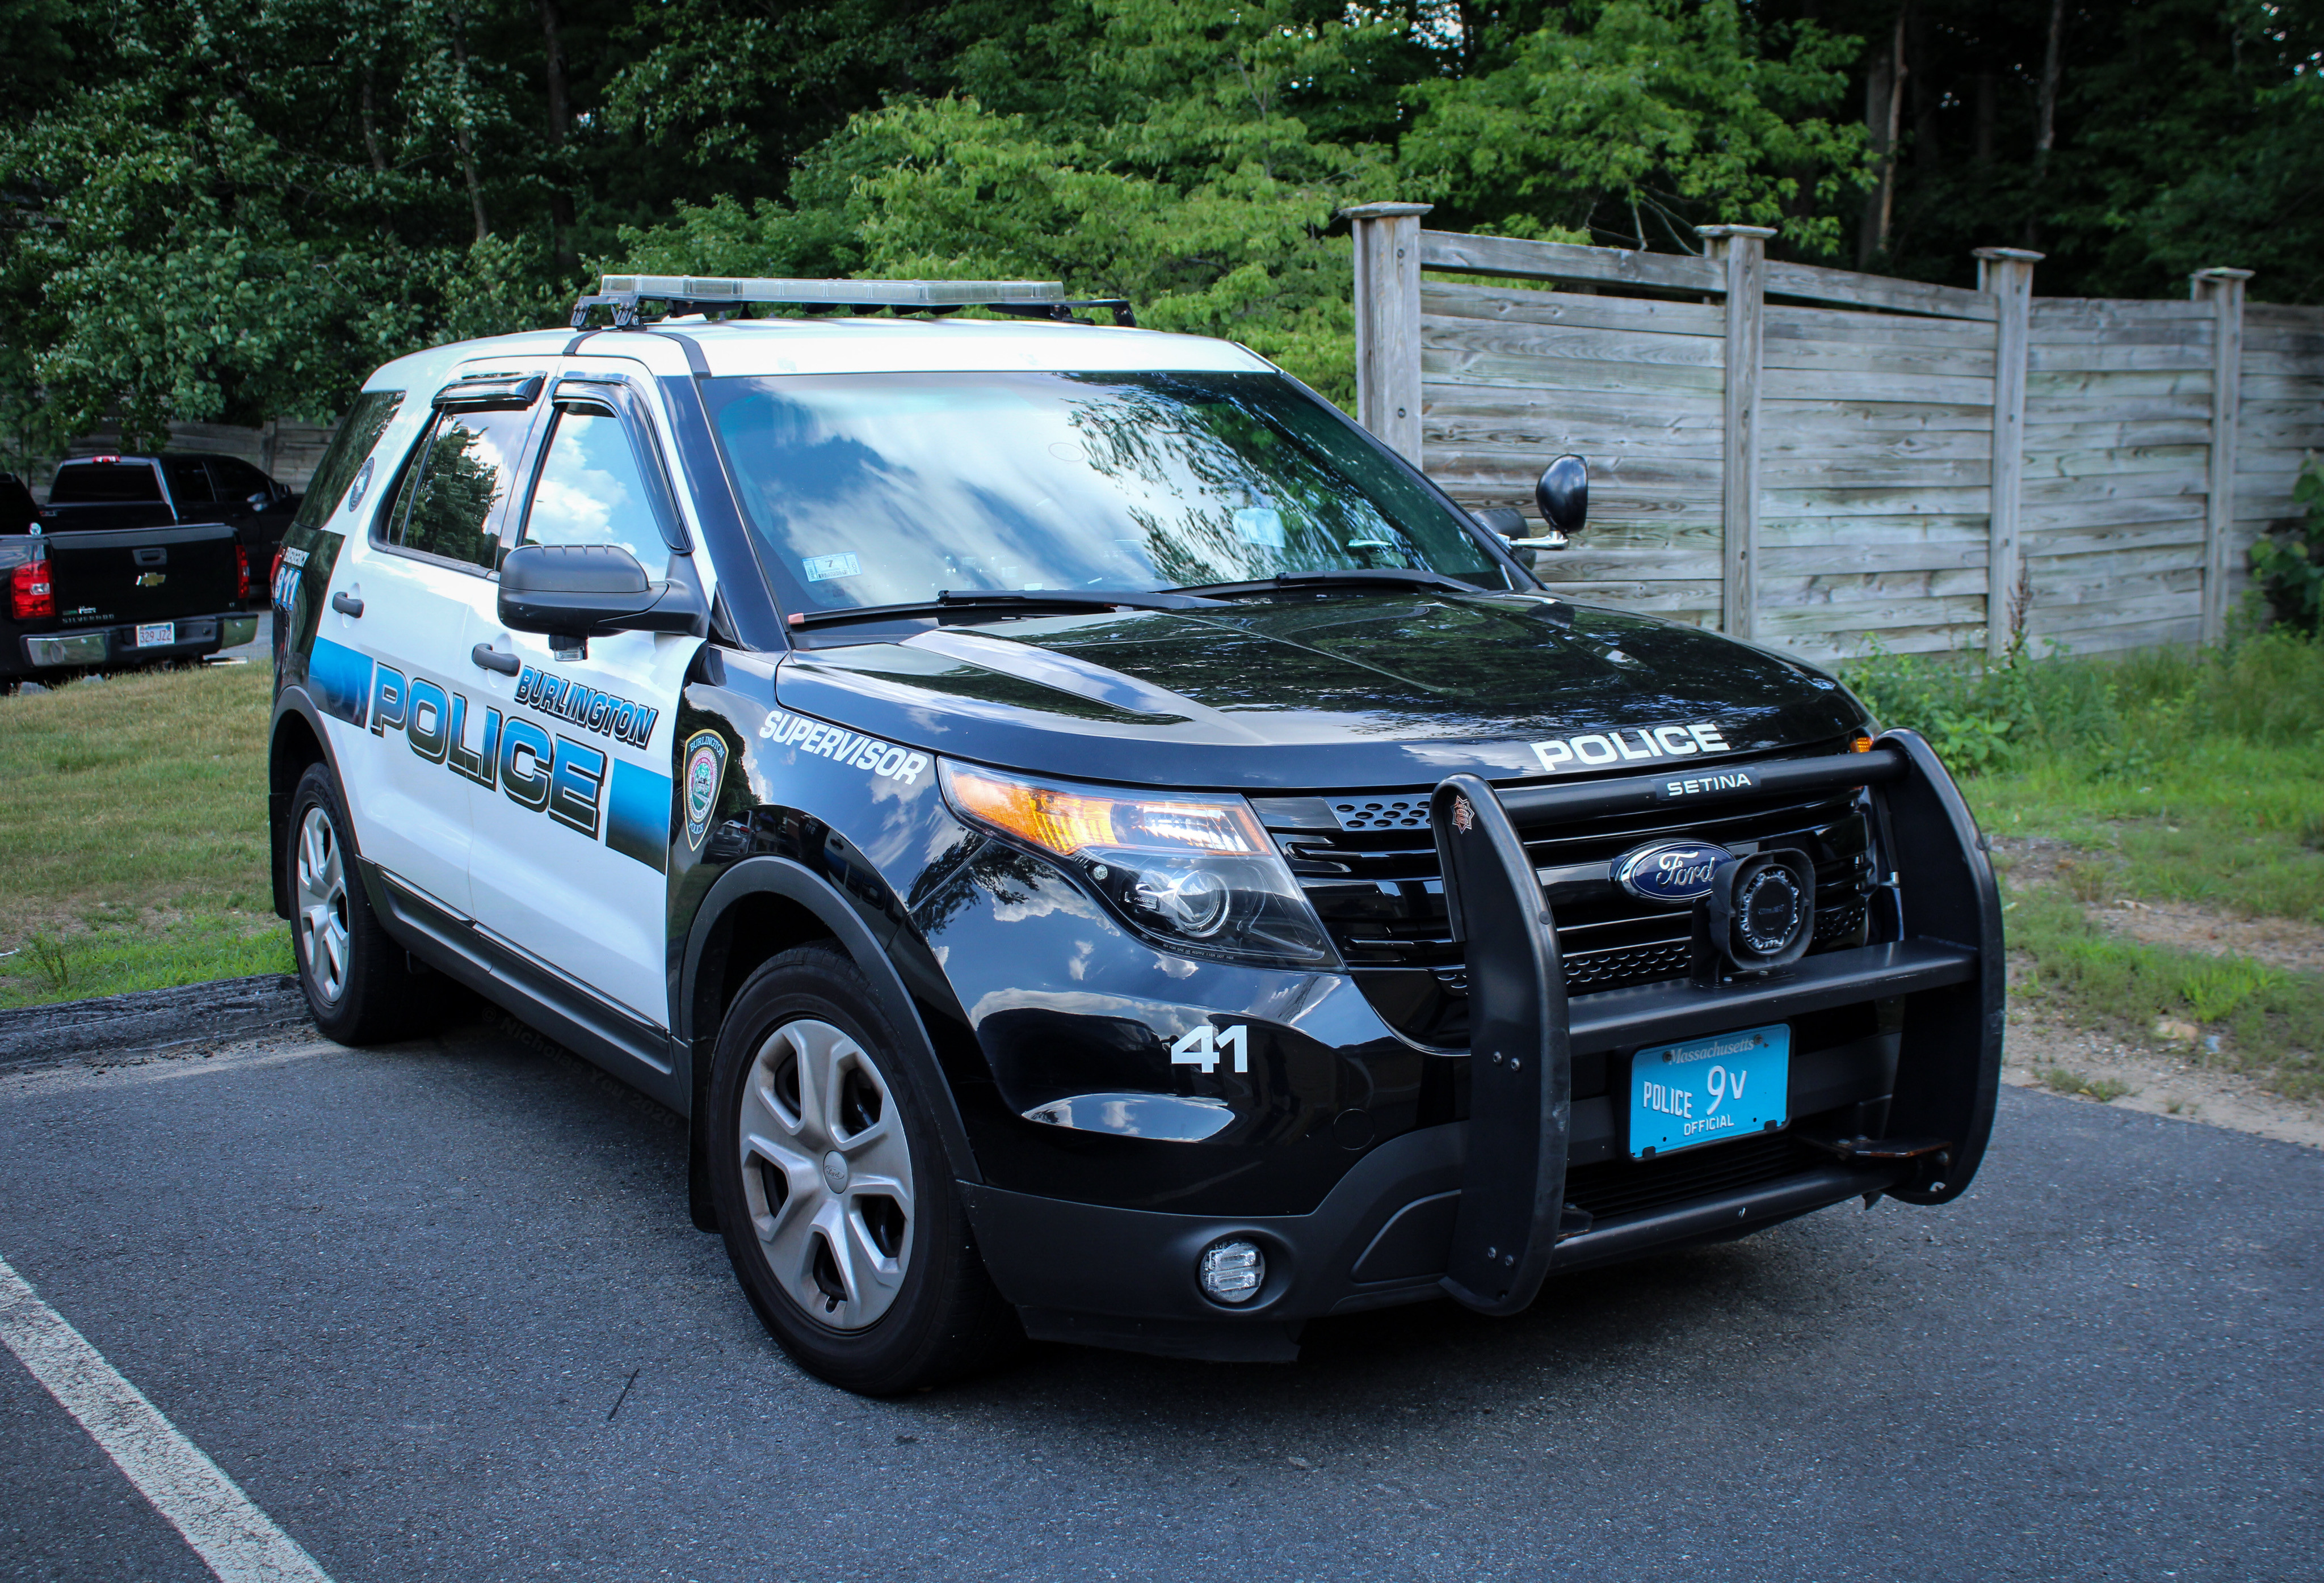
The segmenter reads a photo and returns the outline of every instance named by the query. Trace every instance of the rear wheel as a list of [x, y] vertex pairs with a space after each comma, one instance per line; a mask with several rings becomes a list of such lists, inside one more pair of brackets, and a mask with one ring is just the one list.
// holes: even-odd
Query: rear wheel
[[306, 769], [293, 796], [284, 860], [291, 903], [294, 953], [301, 988], [318, 1029], [338, 1043], [357, 1045], [383, 1042], [421, 1032], [442, 1006], [446, 984], [436, 975], [414, 971], [406, 954], [382, 929], [364, 891], [335, 784], [327, 768], [318, 763]]
[[814, 945], [779, 954], [754, 973], [736, 997], [720, 1034], [712, 1081], [711, 1187], [736, 1276], [769, 1330], [799, 1365], [835, 1385], [869, 1394], [889, 1394], [937, 1383], [991, 1363], [1021, 1338], [1013, 1315], [984, 1275], [918, 1078], [858, 968], [837, 949]]

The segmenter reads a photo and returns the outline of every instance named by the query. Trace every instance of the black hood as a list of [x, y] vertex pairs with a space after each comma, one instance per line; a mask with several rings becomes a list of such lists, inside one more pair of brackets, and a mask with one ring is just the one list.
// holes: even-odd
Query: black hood
[[1128, 784], [1278, 791], [1417, 787], [1460, 770], [1499, 779], [1668, 767], [1658, 742], [1694, 753], [1707, 739], [1737, 754], [1830, 744], [1865, 722], [1850, 695], [1812, 667], [1697, 629], [1644, 616], [1523, 597], [1397, 594], [1240, 603], [1222, 611], [1105, 612], [949, 626], [865, 642], [839, 629], [782, 661], [777, 692], [784, 707], [911, 747], [1036, 773]]

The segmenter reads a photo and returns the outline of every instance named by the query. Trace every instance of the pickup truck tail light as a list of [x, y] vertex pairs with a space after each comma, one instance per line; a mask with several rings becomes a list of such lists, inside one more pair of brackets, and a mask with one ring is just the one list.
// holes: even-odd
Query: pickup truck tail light
[[9, 598], [12, 618], [20, 621], [56, 617], [57, 608], [50, 564], [43, 550], [35, 550], [32, 556], [15, 564], [9, 572]]
[[249, 558], [246, 547], [237, 543], [235, 549], [236, 580], [235, 600], [237, 603], [246, 603], [252, 595], [252, 584]]

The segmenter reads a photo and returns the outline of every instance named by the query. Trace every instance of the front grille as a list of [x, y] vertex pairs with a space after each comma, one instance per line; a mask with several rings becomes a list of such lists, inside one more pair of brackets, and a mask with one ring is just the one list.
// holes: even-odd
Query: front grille
[[1566, 1200], [1589, 1212], [1599, 1222], [1654, 1211], [1673, 1205], [1776, 1181], [1829, 1162], [1830, 1158], [1781, 1133], [1700, 1147], [1646, 1161], [1624, 1160], [1576, 1167], [1567, 1173]]
[[[1588, 993], [1680, 978], [1689, 971], [1691, 910], [1641, 902], [1610, 883], [1609, 861], [1647, 842], [1675, 839], [1713, 842], [1737, 852], [1790, 847], [1808, 853], [1817, 871], [1818, 905], [1812, 952], [1857, 944], [1863, 941], [1870, 879], [1867, 815], [1860, 792], [1821, 797], [1740, 799], [1680, 818], [1655, 808], [1520, 832], [1530, 861], [1545, 874], [1569, 993]], [[1461, 951], [1449, 936], [1437, 852], [1426, 818], [1427, 794], [1401, 792], [1315, 798], [1260, 798], [1256, 805], [1312, 905], [1349, 964], [1394, 1026], [1425, 1043], [1456, 1047], [1466, 1040], [1465, 986]]]

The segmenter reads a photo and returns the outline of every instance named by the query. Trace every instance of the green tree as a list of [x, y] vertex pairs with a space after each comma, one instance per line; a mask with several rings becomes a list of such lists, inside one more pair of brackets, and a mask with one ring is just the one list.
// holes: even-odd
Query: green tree
[[1470, 75], [1418, 82], [1407, 93], [1419, 113], [1399, 150], [1406, 186], [1470, 223], [1526, 236], [1555, 231], [1616, 246], [1699, 252], [1692, 226], [1708, 222], [1781, 225], [1781, 247], [1808, 256], [1832, 252], [1841, 236], [1834, 203], [1862, 179], [1867, 159], [1863, 129], [1823, 118], [1841, 97], [1858, 41], [1825, 33], [1811, 22], [1762, 25], [1736, 0], [1581, 0], [1528, 32], [1490, 31], [1485, 60]]

